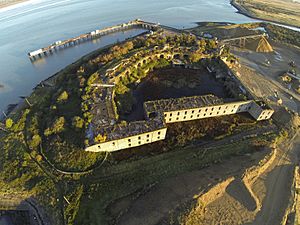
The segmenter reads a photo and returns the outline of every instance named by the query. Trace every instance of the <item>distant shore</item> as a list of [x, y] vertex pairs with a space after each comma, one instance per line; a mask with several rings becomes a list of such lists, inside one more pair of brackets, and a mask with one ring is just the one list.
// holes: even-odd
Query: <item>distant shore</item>
[[8, 7], [14, 5], [25, 2], [30, 1], [28, 0], [13, 0], [9, 1], [0, 1], [0, 9]]
[[257, 16], [254, 15], [250, 12], [244, 7], [237, 3], [236, 0], [230, 0], [230, 4], [239, 11], [237, 12], [239, 13], [246, 16], [250, 18], [257, 19], [263, 21], [270, 22], [281, 25], [292, 27], [299, 29], [300, 27], [296, 25], [291, 24], [280, 21], [280, 22], [275, 20], [269, 19], [264, 18]]

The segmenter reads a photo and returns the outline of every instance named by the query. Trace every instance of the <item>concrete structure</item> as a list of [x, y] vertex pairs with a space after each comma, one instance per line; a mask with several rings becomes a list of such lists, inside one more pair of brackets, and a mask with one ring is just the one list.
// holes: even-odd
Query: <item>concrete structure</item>
[[238, 113], [247, 112], [257, 121], [270, 119], [274, 111], [261, 101], [256, 101], [252, 100], [242, 101], [225, 102], [213, 95], [206, 95], [204, 96], [198, 96], [173, 99], [165, 99], [154, 101], [144, 102], [144, 108], [146, 117], [146, 121], [140, 121], [127, 124], [123, 126], [110, 126], [99, 130], [99, 132], [106, 140], [102, 143], [95, 144], [85, 149], [88, 151], [97, 152], [106, 151], [117, 151], [123, 149], [140, 146], [165, 139], [167, 128], [166, 124], [171, 123], [195, 120], [200, 119], [234, 114]]
[[226, 39], [221, 40], [221, 42], [225, 44], [227, 43], [231, 43], [236, 45], [240, 47], [245, 47], [246, 43], [246, 40], [249, 39], [259, 39], [263, 37], [267, 37], [267, 36], [264, 32], [263, 34], [251, 35], [247, 35], [239, 37]]
[[167, 128], [163, 120], [161, 115], [154, 118], [149, 119], [145, 121], [138, 121], [126, 124], [118, 124], [110, 126], [105, 127], [101, 127], [98, 129], [96, 129], [98, 133], [92, 136], [97, 136], [99, 133], [106, 140], [102, 143], [95, 144], [86, 148], [86, 151], [96, 152], [107, 151], [109, 152], [139, 146], [151, 143], [165, 139]]

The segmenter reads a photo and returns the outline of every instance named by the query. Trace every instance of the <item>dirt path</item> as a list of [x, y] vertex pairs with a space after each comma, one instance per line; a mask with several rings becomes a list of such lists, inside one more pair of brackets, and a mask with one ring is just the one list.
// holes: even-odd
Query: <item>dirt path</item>
[[299, 151], [300, 143], [300, 138], [298, 135], [295, 139], [295, 143], [287, 143], [286, 148], [281, 148], [281, 154], [275, 159], [274, 164], [270, 169], [270, 171], [263, 175], [257, 182], [263, 181], [264, 185], [266, 188], [266, 195], [262, 203], [262, 209], [257, 215], [254, 221], [246, 225], [272, 225], [281, 224], [282, 219], [289, 202], [290, 191], [291, 184], [293, 180], [293, 175], [295, 164], [297, 163], [297, 159], [296, 155]]

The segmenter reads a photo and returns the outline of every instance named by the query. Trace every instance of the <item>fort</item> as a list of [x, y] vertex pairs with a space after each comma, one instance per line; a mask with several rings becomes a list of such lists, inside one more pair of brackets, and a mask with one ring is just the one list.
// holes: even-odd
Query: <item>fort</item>
[[[247, 112], [257, 121], [270, 119], [274, 111], [264, 101], [254, 98], [248, 93], [247, 88], [242, 86], [232, 72], [227, 68], [227, 79], [235, 84], [240, 95], [244, 96], [244, 100], [235, 98], [227, 99], [223, 99], [218, 97], [213, 94], [175, 98], [161, 99], [143, 102], [144, 120], [127, 122], [125, 121], [118, 122], [118, 114], [115, 99], [116, 94], [115, 92], [119, 82], [133, 75], [132, 70], [141, 68], [149, 63], [164, 59], [176, 67], [198, 69], [197, 66], [188, 63], [187, 57], [198, 50], [195, 46], [191, 47], [166, 45], [162, 47], [157, 46], [146, 51], [135, 53], [129, 57], [110, 64], [100, 75], [100, 80], [91, 86], [98, 89], [92, 100], [92, 106], [90, 111], [93, 116], [86, 133], [88, 141], [85, 151], [96, 152], [111, 152], [143, 145], [165, 140], [168, 128], [167, 124], [201, 119], [235, 114]], [[211, 58], [209, 53], [201, 55], [203, 59]], [[212, 68], [207, 67], [208, 71], [213, 74]], [[147, 74], [150, 68], [143, 72]], [[140, 80], [135, 81], [140, 83]]]
[[167, 99], [145, 102], [144, 107], [147, 120], [143, 121], [132, 122], [125, 125], [113, 125], [96, 130], [102, 135], [106, 137], [105, 142], [87, 147], [86, 151], [98, 152], [101, 151], [115, 151], [147, 144], [165, 139], [167, 131], [167, 127], [166, 124], [200, 119], [234, 114], [238, 113], [247, 112], [256, 120], [265, 120], [270, 119], [274, 111], [263, 102], [254, 100], [231, 102], [225, 102], [213, 95], [207, 95], [203, 96], [198, 96], [173, 99]]

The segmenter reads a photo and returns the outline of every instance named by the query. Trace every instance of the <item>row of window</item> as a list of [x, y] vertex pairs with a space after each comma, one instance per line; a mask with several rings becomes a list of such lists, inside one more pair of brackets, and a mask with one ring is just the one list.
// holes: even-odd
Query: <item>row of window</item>
[[[204, 113], [202, 117], [211, 116], [213, 115], [212, 111], [211, 113]], [[194, 115], [192, 115], [188, 118], [191, 119], [196, 118], [200, 118], [200, 114], [196, 114], [198, 115], [194, 117]], [[234, 112], [234, 109], [230, 110], [232, 111], [223, 111], [223, 114], [232, 113]], [[220, 115], [220, 113], [222, 112], [218, 111], [214, 114], [216, 115]], [[242, 111], [242, 108], [240, 108], [236, 111], [238, 112]], [[185, 116], [184, 115], [183, 120], [186, 120], [187, 118], [187, 116]], [[178, 121], [181, 119], [178, 117], [176, 117], [176, 121]], [[172, 121], [172, 118], [169, 118], [168, 121]], [[172, 117], [172, 113], [170, 113], [170, 117]], [[167, 114], [165, 114], [165, 117], [167, 117]], [[180, 114], [178, 113], [177, 115], [179, 116]]]
[[265, 115], [263, 114], [269, 115], [273, 112], [271, 111], [263, 111], [261, 115]]
[[[157, 131], [157, 135], [160, 135], [161, 134], [160, 130], [158, 133]], [[150, 134], [146, 134], [148, 135], [145, 137], [149, 138], [150, 136]], [[138, 136], [138, 140], [141, 140], [141, 136]], [[128, 142], [131, 142], [131, 139], [128, 139]]]
[[[201, 113], [202, 111], [202, 109], [198, 109], [200, 110], [192, 110], [191, 113], [192, 114], [193, 114], [197, 111], [198, 111], [197, 113]], [[237, 106], [235, 104], [232, 108], [231, 112], [235, 112], [234, 111]], [[225, 114], [226, 113], [230, 113], [226, 111], [228, 108], [228, 106], [226, 106], [223, 113]], [[220, 109], [221, 111], [222, 107], [219, 107], [218, 109], [219, 111], [215, 114], [219, 115], [220, 113]], [[238, 112], [243, 110], [243, 107], [241, 107], [237, 109], [237, 113]], [[176, 112], [178, 113], [174, 113], [174, 115], [180, 116], [181, 114], [181, 112]], [[184, 115], [187, 115], [188, 113], [188, 111], [184, 111]], [[245, 110], [249, 110], [251, 109], [250, 105], [249, 107], [245, 109], [244, 107]], [[207, 112], [210, 110], [207, 108], [204, 110], [203, 111]], [[172, 117], [173, 116], [173, 113], [171, 113], [170, 112], [169, 117]], [[211, 108], [210, 112], [211, 111], [214, 111], [215, 108]], [[167, 117], [168, 115], [168, 113], [165, 113], [164, 116]], [[208, 113], [210, 114], [207, 114], [208, 115], [212, 115], [212, 113]], [[199, 117], [200, 117], [199, 114], [196, 116]], [[206, 116], [206, 113], [205, 114], [202, 116]], [[183, 118], [186, 119], [186, 117]]]
[[[146, 137], [147, 137], [146, 142], [147, 143], [151, 142], [150, 141], [150, 134], [147, 134]], [[131, 141], [133, 139], [128, 138], [130, 139], [127, 139], [128, 143], [129, 148], [130, 147], [132, 146]], [[160, 137], [161, 133], [159, 130], [157, 133], [158, 137], [157, 135], [157, 140], [161, 139]], [[140, 141], [138, 141], [138, 145], [141, 145], [142, 142]], [[115, 146], [116, 144], [116, 142], [112, 142], [112, 145]], [[141, 140], [141, 136], [138, 136], [138, 140]], [[99, 150], [101, 147], [99, 144], [98, 146]]]
[[269, 117], [269, 115], [264, 116], [262, 115], [257, 119], [268, 119]]

